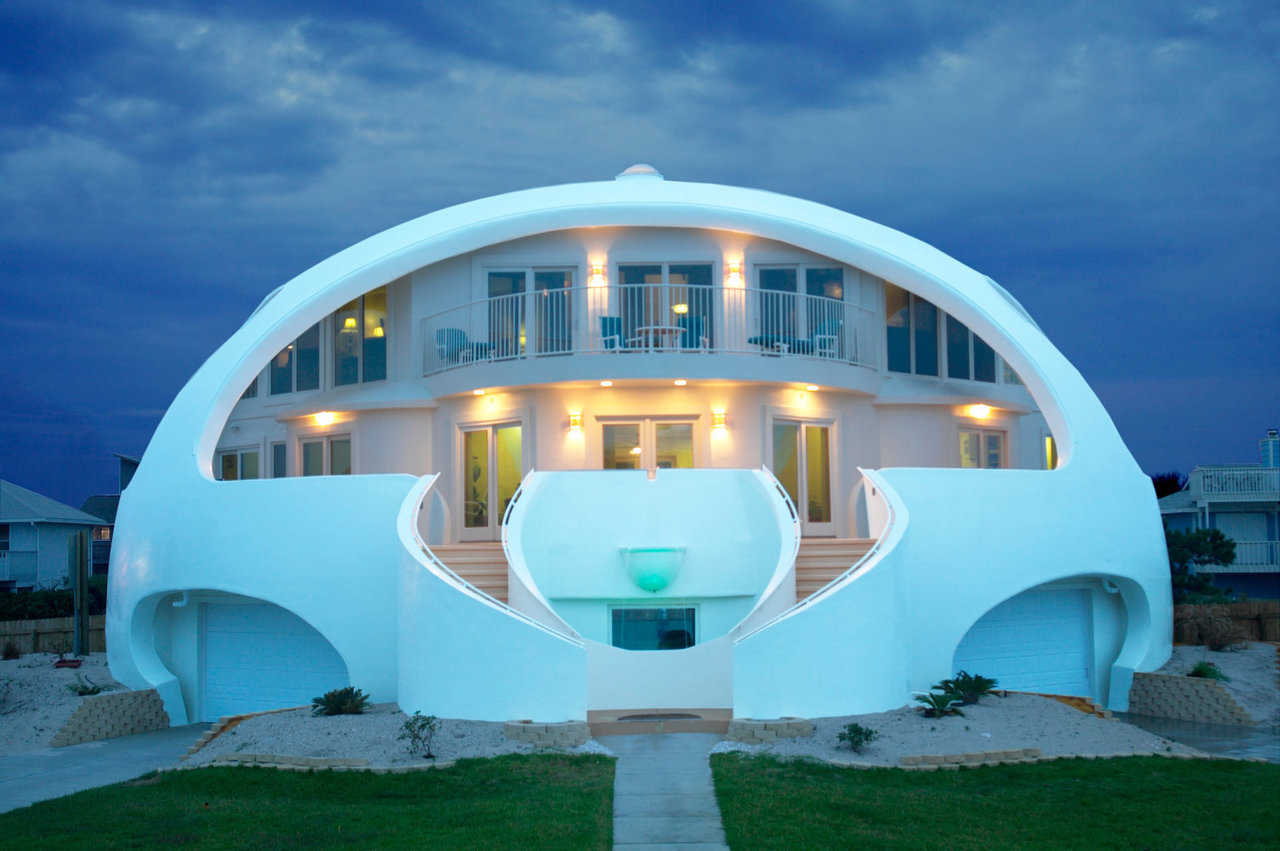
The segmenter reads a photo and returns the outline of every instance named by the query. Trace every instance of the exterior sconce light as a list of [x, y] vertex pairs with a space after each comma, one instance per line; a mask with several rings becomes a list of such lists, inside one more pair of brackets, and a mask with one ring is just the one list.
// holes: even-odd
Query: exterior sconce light
[[612, 380], [603, 380], [599, 382], [600, 386], [605, 388], [612, 387], [614, 383]]
[[725, 411], [721, 408], [717, 408], [712, 410], [711, 423], [711, 433], [714, 438], [722, 438], [727, 435], [727, 429], [725, 419]]
[[742, 266], [741, 262], [735, 262], [726, 263], [726, 286], [734, 288], [741, 288], [743, 285]]
[[472, 391], [473, 395], [477, 396], [481, 396], [485, 395], [486, 390], [478, 388]]
[[336, 418], [334, 413], [329, 411], [322, 411], [314, 414], [313, 417], [315, 424], [322, 427], [331, 425], [335, 422]]
[[673, 305], [672, 309], [674, 313], [682, 315], [687, 314], [689, 309], [687, 303], [680, 303]]
[[674, 385], [680, 387], [686, 386], [688, 382], [686, 379], [674, 379]]
[[569, 425], [568, 432], [571, 437], [581, 437], [582, 433], [582, 416], [580, 411], [571, 411], [569, 414]]
[[993, 411], [990, 405], [983, 404], [974, 404], [966, 407], [965, 411], [966, 415], [974, 419], [984, 420], [990, 417]]
[[598, 264], [594, 263], [590, 265], [590, 272], [588, 280], [589, 286], [596, 287], [601, 287], [606, 285], [607, 281], [605, 274], [605, 268], [604, 264]]
[[815, 392], [819, 390], [819, 386], [815, 384], [808, 384], [805, 389], [811, 392]]

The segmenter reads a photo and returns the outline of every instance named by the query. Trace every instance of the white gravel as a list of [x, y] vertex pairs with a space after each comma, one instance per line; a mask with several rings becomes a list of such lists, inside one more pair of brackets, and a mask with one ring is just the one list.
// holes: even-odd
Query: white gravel
[[77, 675], [107, 690], [122, 689], [121, 685], [112, 679], [108, 671], [105, 653], [97, 653], [84, 657], [81, 668], [55, 668], [56, 654], [26, 654], [17, 660], [0, 661], [0, 755], [18, 754], [47, 748], [53, 736], [68, 720], [84, 699], [72, 693], [67, 686], [77, 684]]
[[1280, 726], [1280, 673], [1277, 669], [1277, 650], [1275, 645], [1258, 642], [1250, 642], [1236, 650], [1212, 651], [1204, 646], [1179, 645], [1174, 647], [1171, 659], [1158, 672], [1185, 676], [1199, 661], [1210, 661], [1231, 679], [1221, 683], [1241, 706], [1256, 722]]
[[[423, 757], [408, 754], [405, 741], [396, 739], [407, 716], [394, 703], [374, 704], [362, 715], [312, 716], [308, 708], [257, 716], [246, 720], [218, 736], [186, 762], [192, 765], [206, 764], [223, 753], [246, 753], [314, 757], [367, 759], [374, 768], [424, 763]], [[536, 750], [529, 745], [512, 741], [503, 736], [503, 723], [442, 719], [431, 747], [437, 761], [471, 757], [488, 757], [511, 753], [531, 753]], [[600, 753], [611, 756], [609, 750], [592, 739], [585, 744], [567, 751], [571, 753]]]
[[[782, 740], [766, 745], [750, 745], [728, 741], [717, 744], [711, 752], [742, 751], [788, 757], [814, 757], [826, 760], [855, 761], [896, 766], [902, 756], [955, 754], [1022, 748], [1039, 748], [1044, 756], [1111, 755], [1142, 753], [1198, 753], [1192, 749], [1123, 722], [1087, 715], [1052, 699], [1014, 693], [1006, 697], [984, 696], [979, 704], [963, 707], [964, 717], [925, 718], [919, 710], [909, 706], [882, 713], [814, 719], [815, 733], [810, 737]], [[879, 736], [856, 755], [836, 737], [851, 722], [876, 730]]]

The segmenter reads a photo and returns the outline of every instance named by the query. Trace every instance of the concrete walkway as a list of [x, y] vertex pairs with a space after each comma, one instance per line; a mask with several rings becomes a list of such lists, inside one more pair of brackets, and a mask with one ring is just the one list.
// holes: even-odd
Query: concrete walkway
[[727, 849], [719, 810], [716, 802], [708, 758], [709, 750], [722, 738], [718, 734], [670, 734], [603, 736], [599, 740], [617, 755], [614, 794], [614, 847], [628, 851], [665, 848]]
[[175, 764], [210, 725], [196, 724], [148, 733], [0, 757], [0, 813], [44, 800], [63, 796], [82, 790], [129, 780], [156, 769]]

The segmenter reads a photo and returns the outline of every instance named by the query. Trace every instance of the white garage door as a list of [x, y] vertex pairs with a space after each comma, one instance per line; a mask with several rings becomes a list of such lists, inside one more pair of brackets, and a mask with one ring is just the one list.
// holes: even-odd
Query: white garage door
[[1090, 664], [1092, 652], [1091, 610], [1088, 592], [1083, 590], [1030, 590], [1003, 602], [982, 617], [965, 635], [954, 656], [953, 669], [998, 678], [1000, 688], [1064, 695], [1091, 696]]
[[204, 658], [204, 701], [203, 720], [213, 721], [223, 716], [310, 704], [312, 697], [349, 684], [346, 666], [334, 647], [315, 629], [289, 611], [270, 604], [219, 604], [205, 606], [203, 638]]

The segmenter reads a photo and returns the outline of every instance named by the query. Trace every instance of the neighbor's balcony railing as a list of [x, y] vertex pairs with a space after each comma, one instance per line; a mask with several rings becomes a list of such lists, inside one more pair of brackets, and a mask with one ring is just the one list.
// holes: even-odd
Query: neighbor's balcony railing
[[424, 376], [478, 362], [578, 354], [627, 355], [706, 352], [820, 359], [877, 368], [878, 338], [874, 312], [836, 299], [772, 290], [666, 284], [630, 284], [613, 286], [560, 288], [486, 298], [426, 317], [421, 322]]
[[1280, 572], [1280, 541], [1273, 540], [1263, 541], [1236, 541], [1236, 558], [1230, 566], [1209, 565], [1198, 569], [1204, 572], [1211, 573], [1253, 573], [1258, 572], [1269, 573]]
[[1241, 466], [1207, 466], [1197, 467], [1192, 474], [1193, 479], [1198, 477], [1200, 493], [1207, 497], [1216, 497], [1222, 499], [1263, 500], [1280, 500], [1280, 467]]

